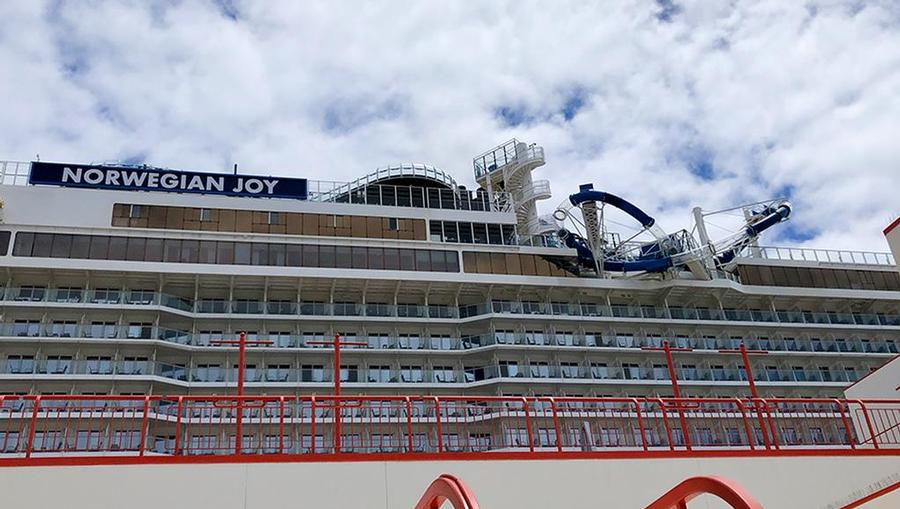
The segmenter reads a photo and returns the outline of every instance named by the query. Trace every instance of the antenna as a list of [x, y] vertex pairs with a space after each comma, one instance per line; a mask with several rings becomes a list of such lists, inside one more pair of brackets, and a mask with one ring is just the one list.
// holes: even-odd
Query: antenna
[[234, 175], [237, 175], [238, 173], [238, 164], [236, 163], [234, 163], [233, 170]]

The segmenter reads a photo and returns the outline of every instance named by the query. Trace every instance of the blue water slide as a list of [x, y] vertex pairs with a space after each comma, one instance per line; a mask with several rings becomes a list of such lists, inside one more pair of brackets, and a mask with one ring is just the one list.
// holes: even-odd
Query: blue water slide
[[[602, 261], [603, 269], [612, 272], [632, 272], [636, 271], [657, 272], [662, 272], [672, 266], [672, 258], [667, 256], [660, 258], [641, 258], [634, 260], [625, 261], [607, 260]], [[595, 262], [595, 258], [593, 253], [584, 239], [577, 235], [565, 229], [558, 230], [558, 236], [562, 238], [567, 247], [575, 249], [578, 256], [579, 262], [588, 267], [594, 267]]]
[[[783, 202], [778, 205], [766, 208], [759, 214], [767, 216], [761, 220], [744, 228], [745, 241], [756, 237], [764, 231], [773, 226], [788, 219], [791, 213], [791, 205], [787, 202]], [[740, 250], [745, 247], [745, 243], [737, 243], [734, 247], [717, 255], [716, 260], [721, 264], [729, 263], [736, 257]]]
[[[643, 226], [648, 229], [654, 226], [655, 220], [635, 205], [620, 197], [610, 193], [594, 190], [591, 184], [581, 185], [578, 193], [570, 195], [569, 200], [574, 207], [586, 202], [601, 202], [619, 209], [635, 219]], [[650, 250], [632, 260], [602, 260], [602, 265], [604, 270], [615, 272], [634, 272], [638, 271], [653, 272], [662, 272], [672, 266], [672, 260], [670, 256], [660, 256], [659, 250]], [[593, 267], [595, 263], [595, 257], [586, 240], [562, 228], [558, 233], [568, 247], [576, 249], [579, 261], [589, 267]]]
[[569, 200], [572, 205], [577, 206], [582, 203], [590, 201], [605, 203], [621, 210], [635, 219], [644, 227], [649, 228], [655, 224], [655, 220], [633, 204], [626, 200], [610, 193], [594, 190], [590, 184], [580, 186], [580, 192], [570, 195]]

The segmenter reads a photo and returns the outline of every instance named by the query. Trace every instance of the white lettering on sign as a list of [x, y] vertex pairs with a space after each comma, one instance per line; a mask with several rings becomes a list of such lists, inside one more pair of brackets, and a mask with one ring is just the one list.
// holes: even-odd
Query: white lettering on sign
[[86, 168], [66, 166], [62, 168], [61, 183], [99, 185], [113, 187], [126, 187], [149, 189], [163, 189], [176, 191], [225, 192], [254, 195], [274, 195], [280, 179], [234, 176], [228, 183], [234, 182], [233, 186], [226, 186], [226, 177], [176, 172], [147, 171], [112, 168]]

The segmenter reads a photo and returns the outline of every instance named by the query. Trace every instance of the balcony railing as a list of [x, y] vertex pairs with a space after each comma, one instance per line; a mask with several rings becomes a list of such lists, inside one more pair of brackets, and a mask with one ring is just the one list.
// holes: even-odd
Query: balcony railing
[[849, 454], [896, 453], [900, 443], [900, 400], [773, 399], [701, 398], [582, 398], [419, 396], [111, 396], [0, 396], [0, 464], [38, 464], [46, 457], [90, 458], [95, 462], [114, 461], [120, 457], [152, 457], [154, 462], [201, 455], [332, 455], [396, 454], [400, 455], [443, 454], [450, 460], [454, 455], [499, 452], [532, 455], [555, 453], [575, 457], [625, 451], [660, 454], [710, 450], [765, 454], [772, 451], [831, 450]]
[[736, 309], [611, 305], [595, 303], [492, 301], [458, 306], [409, 304], [300, 302], [280, 300], [272, 301], [234, 300], [204, 298], [195, 301], [189, 298], [151, 291], [126, 291], [115, 289], [84, 290], [75, 288], [8, 287], [0, 289], [0, 299], [7, 302], [22, 303], [53, 303], [61, 305], [89, 304], [123, 306], [158, 306], [192, 313], [205, 314], [346, 316], [361, 316], [402, 318], [461, 319], [494, 314], [552, 316], [604, 317], [613, 319], [715, 321], [900, 327], [900, 314], [886, 313], [858, 313], [760, 309]]
[[[474, 384], [487, 381], [513, 381], [526, 379], [533, 382], [545, 379], [555, 382], [570, 380], [640, 383], [668, 385], [670, 378], [666, 367], [645, 364], [567, 363], [534, 362], [530, 363], [507, 363], [458, 367], [407, 365], [398, 367], [373, 360], [371, 364], [362, 362], [342, 370], [341, 381], [363, 387], [374, 384], [398, 384], [441, 383]], [[122, 360], [109, 357], [91, 357], [76, 359], [69, 355], [40, 357], [13, 355], [0, 364], [0, 375], [9, 375], [17, 379], [50, 376], [106, 376], [147, 378], [153, 376], [189, 383], [234, 384], [237, 380], [237, 369], [223, 367], [222, 363], [198, 363], [191, 367], [141, 357]], [[286, 364], [271, 362], [267, 365], [248, 367], [245, 372], [245, 381], [265, 383], [318, 384], [333, 382], [333, 370], [324, 364], [299, 366], [293, 362]], [[759, 383], [833, 383], [845, 385], [856, 381], [859, 375], [857, 370], [834, 367], [824, 369], [771, 367], [754, 369], [754, 379]], [[744, 370], [733, 367], [702, 365], [675, 369], [679, 382], [705, 385], [723, 381], [746, 382]]]
[[544, 152], [543, 148], [535, 144], [525, 145], [514, 138], [478, 156], [473, 159], [473, 164], [476, 180], [484, 176], [500, 169], [512, 163], [521, 163], [529, 161], [544, 161]]
[[741, 253], [740, 257], [753, 258], [759, 258], [777, 260], [843, 264], [892, 266], [896, 265], [893, 255], [888, 252], [881, 252], [823, 249], [770, 246], [763, 246], [759, 247], [748, 247]]
[[[568, 332], [546, 333], [539, 331], [518, 332], [498, 330], [492, 333], [454, 337], [444, 335], [424, 336], [408, 334], [394, 335], [375, 334], [352, 339], [367, 342], [370, 350], [470, 350], [501, 345], [516, 345], [530, 347], [562, 347], [622, 349], [638, 349], [646, 347], [660, 347], [664, 338], [660, 336], [608, 335], [590, 332], [582, 333]], [[123, 340], [156, 340], [181, 345], [212, 348], [210, 340], [237, 334], [237, 332], [197, 333], [146, 324], [134, 324], [121, 326], [106, 322], [85, 323], [67, 322], [42, 323], [35, 320], [21, 320], [14, 322], [0, 323], [0, 337], [21, 338], [81, 338]], [[865, 353], [886, 355], [900, 353], [900, 348], [894, 340], [853, 338], [841, 339], [799, 338], [746, 338], [678, 336], [674, 338], [666, 338], [672, 346], [697, 350], [737, 349], [742, 341], [750, 349], [777, 352]], [[323, 334], [278, 332], [274, 331], [248, 334], [250, 340], [261, 339], [271, 341], [270, 345], [258, 345], [250, 348], [318, 348], [318, 345], [308, 345], [307, 341], [320, 341], [324, 339]]]

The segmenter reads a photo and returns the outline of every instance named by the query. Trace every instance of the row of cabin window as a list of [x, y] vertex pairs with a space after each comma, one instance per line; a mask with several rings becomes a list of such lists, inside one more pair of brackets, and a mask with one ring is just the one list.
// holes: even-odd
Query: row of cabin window
[[739, 265], [739, 273], [742, 283], [754, 285], [829, 288], [860, 289], [895, 291], [900, 291], [900, 276], [897, 272], [824, 268], [755, 266]]
[[499, 224], [493, 224], [431, 220], [430, 225], [430, 240], [436, 242], [465, 243], [506, 245], [517, 245], [515, 225]]
[[394, 248], [311, 245], [194, 240], [20, 232], [15, 236], [13, 256], [162, 262], [338, 268], [448, 272], [459, 272], [458, 254], [454, 251]]
[[180, 207], [116, 203], [113, 208], [112, 226], [234, 232], [242, 232], [370, 238], [387, 238], [407, 240], [426, 240], [425, 221], [421, 219], [359, 216], [306, 213]]

